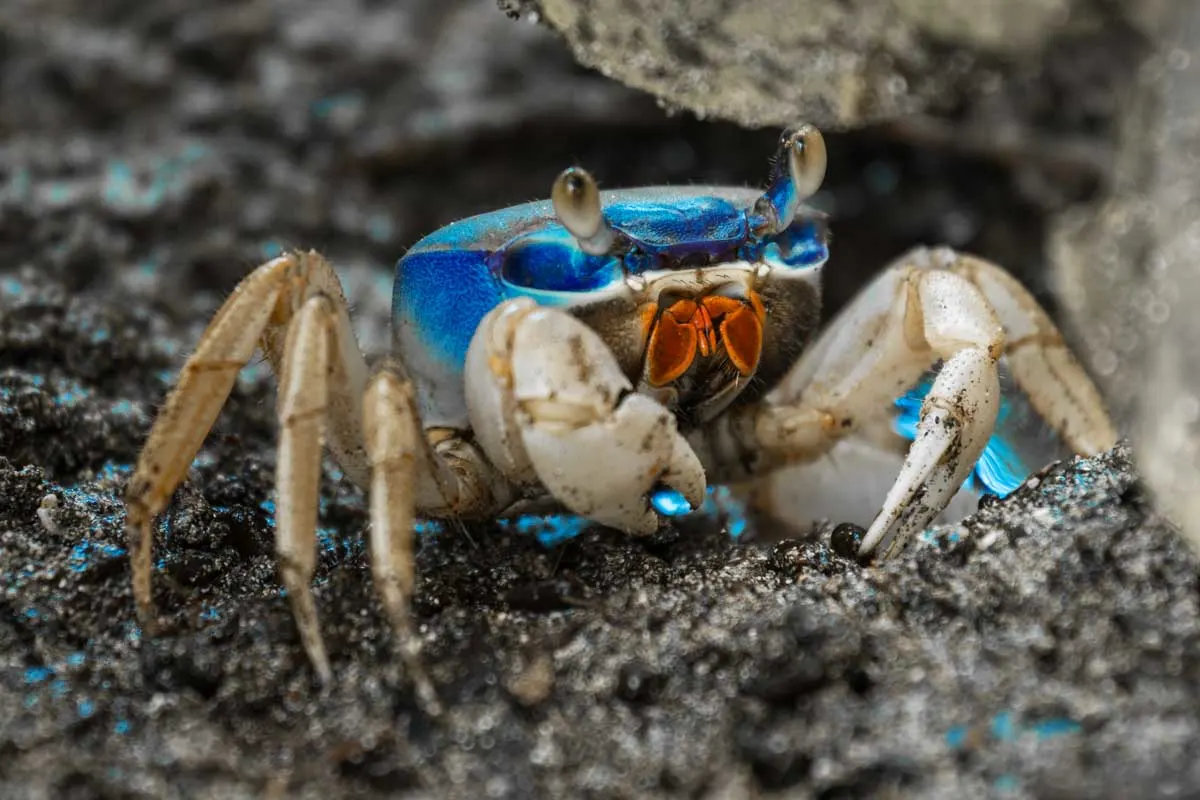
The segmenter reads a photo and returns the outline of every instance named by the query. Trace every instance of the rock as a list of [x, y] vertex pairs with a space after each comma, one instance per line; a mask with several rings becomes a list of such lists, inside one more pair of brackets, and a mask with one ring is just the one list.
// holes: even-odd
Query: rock
[[[734, 120], [746, 126], [786, 126], [804, 120], [832, 129], [863, 125], [921, 113], [959, 118], [975, 114], [990, 117], [992, 138], [1011, 137], [1019, 127], [1038, 124], [1033, 112], [1047, 93], [1068, 88], [1057, 79], [1075, 80], [1081, 72], [1060, 69], [1064, 59], [1082, 57], [1109, 69], [1105, 80], [1125, 81], [1131, 62], [1124, 55], [1137, 45], [1141, 29], [1158, 21], [1161, 2], [1115, 4], [1092, 0], [986, 0], [966, 4], [952, 0], [855, 0], [833, 3], [816, 0], [760, 0], [738, 3], [698, 0], [501, 0], [501, 7], [545, 21], [566, 38], [579, 60], [629, 85], [651, 93], [671, 108], [686, 109], [700, 116]], [[1097, 99], [1104, 104], [1103, 93], [1067, 90], [1056, 98], [1080, 112]]]
[[1102, 200], [1063, 216], [1053, 238], [1058, 293], [1077, 333], [1082, 350], [1137, 445], [1138, 458], [1157, 496], [1200, 547], [1200, 502], [1194, 489], [1200, 479], [1200, 357], [1194, 343], [1200, 340], [1200, 317], [1193, 311], [1200, 300], [1200, 93], [1200, 11], [1193, 2], [1177, 2], [1156, 33], [1158, 45], [1139, 70], [1140, 79], [1120, 98], [1122, 111], [1117, 166], [1110, 189]]

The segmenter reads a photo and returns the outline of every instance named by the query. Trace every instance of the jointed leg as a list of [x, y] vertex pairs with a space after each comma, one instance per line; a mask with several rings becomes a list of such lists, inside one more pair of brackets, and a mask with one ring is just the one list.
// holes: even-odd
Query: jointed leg
[[276, 473], [277, 510], [276, 543], [282, 581], [287, 591], [304, 647], [322, 681], [328, 683], [332, 675], [320, 631], [311, 585], [316, 559], [316, 531], [322, 456], [328, 410], [330, 359], [333, 311], [328, 299], [318, 294], [305, 302], [288, 328], [279, 378], [278, 409], [280, 427]]
[[[816, 459], [840, 440], [890, 413], [892, 400], [911, 387], [932, 364], [942, 359], [943, 366], [923, 404], [918, 431], [902, 470], [862, 543], [862, 551], [868, 554], [890, 539], [885, 555], [892, 554], [943, 509], [970, 471], [992, 432], [999, 398], [996, 363], [1003, 355], [1033, 404], [1074, 449], [1091, 453], [1115, 443], [1115, 432], [1094, 387], [1067, 350], [1052, 323], [1020, 285], [996, 267], [976, 259], [961, 259], [950, 252], [916, 250], [885, 271], [834, 323], [763, 402], [734, 413], [696, 438], [713, 471], [761, 473], [786, 464]], [[1006, 343], [1005, 328], [1019, 335]]]
[[1067, 346], [1058, 328], [1025, 287], [1006, 271], [987, 261], [942, 248], [928, 254], [932, 262], [966, 277], [983, 293], [1003, 325], [1006, 339], [1004, 357], [1011, 374], [1039, 414], [1062, 436], [1065, 443], [1076, 453], [1094, 455], [1114, 447], [1118, 437], [1098, 390]]
[[508, 483], [477, 449], [452, 431], [434, 438], [422, 432], [413, 388], [399, 362], [387, 360], [368, 383], [363, 403], [366, 448], [371, 468], [370, 495], [372, 573], [382, 605], [397, 637], [400, 652], [426, 710], [435, 714], [439, 707], [432, 687], [421, 665], [409, 608], [415, 582], [413, 554], [414, 520], [417, 509], [440, 516], [470, 516], [499, 510], [513, 501]]
[[262, 265], [241, 282], [214, 316], [161, 410], [147, 440], [126, 493], [127, 519], [131, 553], [133, 592], [138, 614], [144, 626], [151, 626], [154, 614], [151, 590], [152, 541], [151, 526], [154, 517], [165, 508], [225, 402], [237, 376], [258, 347], [260, 338], [272, 320], [277, 325], [290, 319], [290, 302], [283, 295], [293, 281], [302, 280], [299, 260], [288, 254]]
[[143, 624], [152, 625], [151, 564], [151, 521], [164, 509], [224, 403], [238, 373], [260, 345], [280, 377], [278, 408], [281, 423], [277, 475], [278, 509], [277, 546], [281, 559], [281, 575], [296, 614], [302, 640], [318, 674], [325, 680], [331, 675], [318, 628], [309, 582], [315, 561], [315, 528], [321, 458], [327, 422], [331, 422], [332, 448], [346, 473], [360, 480], [370, 472], [362, 447], [360, 400], [349, 402], [346, 397], [361, 397], [367, 370], [350, 327], [341, 286], [327, 262], [316, 253], [288, 253], [261, 266], [240, 283], [210, 323], [154, 424], [127, 490], [127, 522], [131, 546], [135, 602]]
[[[433, 446], [421, 435], [418, 414], [397, 365], [382, 371], [371, 380], [351, 329], [340, 284], [326, 260], [314, 253], [284, 255], [256, 269], [237, 287], [209, 325], [153, 427], [127, 491], [128, 527], [132, 553], [134, 593], [140, 619], [149, 627], [154, 616], [151, 589], [151, 521], [165, 507], [220, 410], [238, 373], [260, 345], [279, 376], [280, 439], [277, 472], [277, 543], [283, 581], [293, 606], [302, 642], [319, 676], [326, 681], [332, 675], [320, 633], [310, 584], [315, 562], [315, 534], [322, 448], [328, 433], [330, 447], [347, 476], [379, 493], [372, 503], [372, 555], [383, 603], [411, 668], [416, 665], [406, 600], [412, 586], [411, 523], [416, 507], [433, 513], [468, 514], [492, 510], [509, 501], [507, 484], [476, 450], [452, 433]], [[429, 708], [433, 705], [432, 690], [416, 668], [412, 674]]]

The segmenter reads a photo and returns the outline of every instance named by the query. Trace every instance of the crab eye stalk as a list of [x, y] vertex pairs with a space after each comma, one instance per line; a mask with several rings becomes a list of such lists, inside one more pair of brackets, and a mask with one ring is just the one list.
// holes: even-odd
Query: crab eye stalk
[[615, 238], [614, 232], [605, 219], [601, 208], [599, 192], [595, 179], [586, 171], [576, 166], [565, 170], [557, 177], [552, 187], [551, 198], [555, 213], [561, 223], [575, 238], [584, 252], [590, 255], [603, 255], [610, 252]]
[[770, 236], [785, 230], [792, 222], [801, 203], [816, 193], [823, 180], [828, 162], [824, 138], [816, 127], [805, 124], [783, 133], [775, 169], [770, 186], [756, 202], [753, 211], [759, 218], [755, 232], [761, 236]]
[[825, 143], [822, 134], [814, 126], [806, 124], [785, 135], [783, 144], [787, 151], [789, 172], [798, 198], [801, 202], [815, 194], [819, 189], [823, 181], [827, 166], [827, 156]]

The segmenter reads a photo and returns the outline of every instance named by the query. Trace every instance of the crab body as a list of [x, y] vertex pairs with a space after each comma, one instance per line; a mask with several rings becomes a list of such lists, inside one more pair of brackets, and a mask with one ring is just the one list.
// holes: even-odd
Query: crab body
[[[279, 377], [276, 539], [281, 571], [305, 649], [322, 679], [332, 677], [311, 593], [322, 452], [328, 448], [347, 476], [369, 492], [371, 573], [423, 702], [431, 709], [437, 700], [419, 665], [408, 607], [414, 584], [412, 549], [415, 517], [494, 517], [529, 499], [549, 498], [579, 516], [638, 536], [655, 531], [664, 518], [700, 506], [710, 483], [771, 482], [791, 469], [804, 480], [764, 506], [776, 513], [815, 514], [827, 496], [866, 485], [863, 474], [838, 472], [862, 453], [890, 458], [894, 477], [845, 509], [848, 516], [874, 510], [858, 553], [892, 555], [945, 509], [986, 453], [1001, 413], [1001, 365], [1033, 409], [1075, 452], [1094, 453], [1111, 446], [1117, 436], [1097, 391], [1029, 292], [997, 265], [947, 250], [918, 248], [887, 268], [823, 330], [819, 331], [820, 272], [829, 254], [824, 217], [801, 203], [817, 191], [825, 170], [824, 140], [813, 127], [786, 132], [765, 191], [719, 187], [651, 188], [601, 193], [586, 171], [568, 168], [553, 184], [550, 198], [455, 222], [418, 242], [395, 268], [393, 355], [371, 368], [358, 347], [339, 280], [328, 261], [315, 252], [289, 252], [258, 267], [240, 283], [211, 321], [155, 422], [126, 491], [134, 596], [142, 620], [152, 623], [152, 520], [166, 508], [234, 384], [239, 369], [261, 349]], [[1011, 453], [996, 447], [990, 472]]]
[[[819, 275], [828, 255], [824, 217], [805, 208], [786, 229], [768, 238], [754, 235], [756, 191], [731, 187], [655, 187], [604, 192], [601, 196], [605, 217], [627, 244], [623, 252], [588, 254], [558, 218], [550, 201], [531, 202], [454, 222], [417, 242], [397, 264], [393, 306], [395, 348], [414, 378], [425, 424], [458, 427], [468, 424], [463, 375], [469, 343], [484, 315], [503, 301], [523, 297], [573, 313], [600, 334], [632, 381], [646, 371], [647, 389], [675, 381], [702, 356], [733, 352], [743, 378], [759, 377], [758, 386], [768, 385], [789, 367], [817, 327], [820, 307]], [[761, 322], [739, 324], [742, 300], [754, 297], [762, 304]], [[661, 329], [657, 348], [648, 348], [650, 337]], [[695, 405], [711, 398], [711, 394], [693, 399]], [[673, 332], [683, 325], [696, 333]], [[749, 300], [748, 313], [759, 315]], [[674, 302], [663, 305], [664, 294]]]

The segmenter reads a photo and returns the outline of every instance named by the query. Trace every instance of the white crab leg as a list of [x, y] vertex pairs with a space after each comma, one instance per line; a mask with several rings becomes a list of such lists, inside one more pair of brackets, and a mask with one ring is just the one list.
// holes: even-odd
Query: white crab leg
[[946, 360], [923, 404], [917, 435], [902, 469], [881, 510], [865, 535], [859, 551], [872, 553], [890, 532], [895, 534], [885, 556], [902, 548], [907, 539], [940, 512], [970, 473], [993, 429], [999, 404], [999, 380], [997, 362], [1003, 350], [1003, 329], [985, 298], [970, 282], [952, 272], [915, 270], [910, 273], [908, 303], [915, 300], [922, 342], [911, 335], [917, 330], [902, 331], [911, 350]]
[[883, 556], [889, 557], [901, 549], [911, 536], [923, 529], [948, 503], [970, 473], [986, 445], [994, 426], [999, 406], [999, 381], [995, 360], [985, 348], [971, 347], [957, 352], [945, 363], [923, 403], [917, 434], [902, 468], [879, 513], [869, 528], [860, 546], [860, 553], [872, 553], [890, 533], [892, 539]]
[[[405, 585], [411, 592], [411, 560], [408, 583], [403, 585], [405, 536], [411, 537], [412, 506], [449, 515], [488, 512], [512, 501], [505, 482], [480, 454], [455, 431], [439, 435], [436, 447], [421, 436], [416, 479], [402, 475], [381, 480], [374, 466], [393, 464], [387, 451], [404, 424], [418, 424], [415, 406], [399, 413], [400, 424], [392, 423], [395, 413], [380, 409], [393, 399], [395, 392], [371, 394], [373, 416], [371, 434], [384, 430], [375, 451], [386, 455], [369, 459], [364, 440], [364, 394], [367, 390], [367, 368], [350, 325], [344, 293], [330, 264], [316, 252], [290, 253], [259, 266], [238, 285], [208, 326], [154, 424], [126, 493], [134, 595], [139, 617], [148, 631], [153, 629], [151, 522], [166, 506], [221, 409], [239, 372], [260, 346], [279, 378], [278, 410], [281, 426], [277, 472], [277, 548], [281, 556], [281, 577], [289, 593], [304, 647], [322, 681], [331, 676], [309, 583], [315, 563], [315, 528], [322, 448], [325, 439], [341, 469], [358, 484], [385, 487], [373, 532], [373, 554], [384, 605], [410, 667], [408, 626], [396, 612], [396, 586]], [[432, 692], [419, 669], [410, 669], [427, 708], [433, 709]]]
[[986, 297], [1006, 330], [1005, 361], [1012, 375], [1041, 417], [1062, 436], [1067, 445], [1076, 452], [1090, 456], [1115, 446], [1118, 436], [1098, 390], [1066, 345], [1058, 328], [1025, 287], [1011, 275], [993, 263], [943, 248], [931, 252], [931, 259], [968, 278]]
[[890, 411], [892, 400], [913, 385], [935, 361], [944, 360], [943, 368], [923, 403], [918, 433], [899, 475], [860, 546], [865, 555], [890, 542], [884, 555], [891, 555], [944, 508], [969, 473], [992, 432], [999, 399], [997, 360], [1007, 354], [1011, 369], [1037, 409], [1075, 449], [1090, 453], [1111, 446], [1117, 436], [1094, 386], [1063, 345], [1060, 334], [1030, 295], [998, 267], [948, 251], [914, 250], [887, 269], [839, 317], [763, 402], [734, 412], [694, 439], [714, 472], [738, 473], [740, 467], [756, 474], [821, 456], [843, 437], [873, 426]]
[[414, 388], [400, 362], [388, 358], [370, 380], [363, 400], [365, 443], [371, 466], [370, 502], [371, 527], [370, 540], [372, 574], [382, 604], [395, 633], [399, 651], [427, 713], [440, 714], [440, 705], [420, 659], [419, 640], [412, 624], [409, 600], [414, 592], [414, 523], [417, 510], [448, 518], [494, 513], [512, 503], [511, 487], [479, 451], [455, 431], [422, 431]]
[[316, 559], [316, 529], [322, 454], [327, 417], [328, 385], [334, 311], [328, 299], [319, 295], [304, 302], [288, 329], [279, 379], [278, 412], [280, 431], [276, 476], [277, 508], [276, 547], [280, 563], [281, 578], [289, 596], [304, 648], [322, 682], [330, 682], [332, 674], [319, 627], [311, 585]]
[[479, 326], [468, 351], [466, 379], [468, 408], [481, 448], [517, 482], [530, 483], [536, 478], [555, 498], [575, 513], [634, 534], [648, 534], [658, 527], [658, 518], [648, 505], [647, 494], [658, 483], [679, 491], [694, 507], [702, 503], [705, 485], [703, 470], [694, 452], [677, 430], [675, 417], [656, 401], [636, 393], [602, 339], [579, 320], [558, 309], [540, 307], [526, 299], [508, 301], [489, 313]]
[[325, 259], [311, 252], [286, 254], [255, 269], [236, 288], [211, 321], [155, 423], [126, 492], [135, 602], [144, 625], [152, 625], [150, 521], [165, 507], [219, 413], [239, 372], [260, 345], [280, 377], [279, 412], [282, 425], [277, 480], [279, 494], [277, 544], [282, 560], [282, 578], [289, 591], [302, 641], [321, 679], [328, 680], [331, 674], [319, 632], [309, 582], [313, 570], [317, 496], [323, 442], [327, 420], [333, 422], [332, 448], [342, 467], [352, 478], [362, 481], [370, 473], [362, 443], [360, 400], [367, 370], [349, 324], [341, 285]]
[[400, 652], [426, 709], [435, 714], [440, 708], [432, 686], [420, 662], [418, 638], [412, 624], [409, 603], [415, 584], [413, 549], [416, 494], [424, 467], [426, 475], [434, 474], [441, 461], [426, 457], [427, 442], [421, 430], [412, 387], [400, 374], [399, 365], [389, 364], [370, 380], [363, 402], [366, 443], [372, 470], [370, 494], [371, 533], [370, 542], [372, 573], [379, 597], [397, 638]]
[[985, 297], [967, 278], [929, 263], [926, 251], [917, 251], [889, 268], [834, 323], [763, 403], [731, 415], [726, 426], [708, 435], [710, 457], [718, 463], [750, 462], [758, 472], [823, 455], [839, 440], [888, 414], [893, 399], [914, 384], [939, 358], [945, 363], [923, 405], [918, 434], [898, 477], [862, 543], [861, 551], [868, 554], [892, 538], [891, 555], [944, 508], [974, 465], [993, 429], [999, 398], [997, 362], [1004, 350], [1003, 328]]
[[[426, 712], [437, 713], [440, 705], [422, 665], [408, 604], [413, 588], [413, 524], [417, 510], [444, 516], [467, 516], [496, 510], [512, 500], [503, 478], [456, 432], [446, 432], [435, 448], [422, 431], [413, 391], [400, 362], [388, 359], [368, 382], [367, 368], [352, 331], [340, 282], [324, 257], [306, 253], [309, 299], [302, 310], [315, 306], [314, 317], [298, 313], [283, 341], [278, 327], [269, 328], [263, 337], [263, 348], [280, 377], [279, 397], [282, 434], [289, 433], [284, 401], [309, 405], [291, 437], [280, 435], [277, 547], [280, 553], [282, 577], [292, 602], [303, 644], [323, 681], [331, 677], [310, 587], [315, 561], [315, 529], [322, 443], [328, 433], [328, 445], [339, 465], [360, 486], [369, 487], [371, 516], [370, 551], [376, 589], [395, 636], [395, 644]], [[324, 415], [315, 413], [318, 400], [325, 406]], [[296, 447], [294, 453], [284, 456], [284, 445]]]
[[[368, 369], [350, 322], [347, 302], [340, 281], [329, 262], [317, 252], [309, 251], [292, 256], [297, 260], [302, 284], [292, 288], [291, 306], [296, 309], [307, 297], [322, 296], [328, 298], [331, 306], [332, 340], [327, 382], [328, 406], [326, 444], [338, 465], [356, 486], [366, 487], [370, 479], [369, 463], [363, 446], [362, 415], [362, 396], [367, 383]], [[262, 334], [261, 346], [276, 375], [281, 373], [289, 315], [281, 321], [277, 318]]]
[[[831, 329], [807, 352], [763, 408], [735, 414], [702, 442], [713, 464], [728, 471], [731, 464], [752, 463], [752, 471], [764, 472], [782, 463], [812, 461], [832, 447], [833, 442], [850, 432], [857, 437], [891, 429], [887, 417], [891, 397], [906, 389], [925, 358], [910, 363], [906, 347], [896, 348], [902, 337], [881, 335], [889, 327], [906, 329], [909, 339], [923, 321], [919, 306], [910, 306], [911, 291], [903, 287], [914, 271], [945, 272], [962, 276], [982, 294], [1004, 328], [1004, 362], [1039, 414], [1074, 451], [1090, 455], [1113, 446], [1118, 435], [1096, 387], [1067, 348], [1057, 327], [1024, 287], [1003, 269], [989, 262], [942, 249], [913, 251], [877, 279], [835, 322]], [[779, 507], [781, 494], [800, 474], [827, 469], [814, 464], [767, 481], [772, 491], [758, 494], [767, 505]], [[880, 376], [875, 386], [896, 386], [882, 397], [861, 391], [860, 372]], [[872, 416], [862, 416], [864, 401], [882, 403]], [[837, 507], [838, 502], [821, 495], [817, 505]], [[873, 445], [889, 452], [893, 445], [877, 439]], [[844, 447], [829, 455], [840, 463]], [[841, 494], [863, 495], [867, 487], [854, 487], [859, 490]]]

